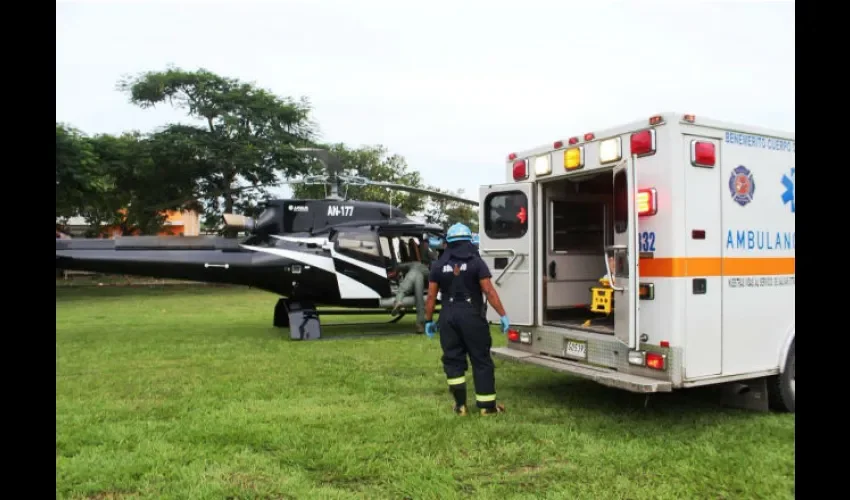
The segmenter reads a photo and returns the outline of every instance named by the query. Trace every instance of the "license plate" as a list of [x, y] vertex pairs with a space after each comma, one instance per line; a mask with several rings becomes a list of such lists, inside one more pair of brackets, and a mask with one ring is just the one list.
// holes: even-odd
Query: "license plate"
[[586, 359], [587, 355], [587, 346], [586, 342], [577, 341], [571, 340], [566, 340], [564, 348], [564, 356], [578, 358], [582, 359]]

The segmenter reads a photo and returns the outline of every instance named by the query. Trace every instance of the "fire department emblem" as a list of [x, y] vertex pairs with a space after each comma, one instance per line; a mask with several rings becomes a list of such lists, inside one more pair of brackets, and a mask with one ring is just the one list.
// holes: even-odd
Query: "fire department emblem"
[[739, 166], [732, 171], [729, 181], [729, 188], [733, 200], [741, 206], [745, 206], [752, 201], [755, 189], [755, 185], [752, 172], [744, 166]]

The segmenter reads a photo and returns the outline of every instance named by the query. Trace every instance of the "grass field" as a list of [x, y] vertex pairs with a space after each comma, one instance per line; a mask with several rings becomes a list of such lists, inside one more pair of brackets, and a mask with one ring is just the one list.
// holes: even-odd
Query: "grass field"
[[[346, 327], [324, 328], [328, 341], [291, 342], [287, 332], [270, 327], [275, 296], [247, 289], [172, 286], [152, 288], [64, 287], [56, 289], [56, 498], [186, 498], [451, 499], [455, 498], [684, 499], [794, 498], [794, 415], [757, 413], [720, 408], [707, 390], [654, 396], [644, 408], [644, 398], [538, 368], [497, 361], [497, 394], [509, 412], [496, 417], [454, 417], [440, 362], [439, 340], [415, 335], [365, 339], [347, 338], [346, 332], [360, 333], [382, 329]], [[503, 336], [494, 329], [495, 344], [504, 344]], [[365, 321], [360, 316], [343, 321]]]

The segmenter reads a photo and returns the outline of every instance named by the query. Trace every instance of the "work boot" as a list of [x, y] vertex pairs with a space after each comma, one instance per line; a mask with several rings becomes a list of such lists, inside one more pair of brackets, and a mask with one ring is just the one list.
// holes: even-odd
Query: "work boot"
[[496, 404], [495, 408], [481, 408], [479, 413], [483, 416], [488, 416], [500, 414], [506, 412], [504, 404]]
[[454, 405], [453, 408], [454, 413], [458, 415], [459, 416], [467, 416], [468, 414], [467, 406], [464, 404], [462, 405]]
[[415, 326], [417, 334], [418, 333], [424, 333], [424, 325], [423, 323], [419, 323], [417, 322]]

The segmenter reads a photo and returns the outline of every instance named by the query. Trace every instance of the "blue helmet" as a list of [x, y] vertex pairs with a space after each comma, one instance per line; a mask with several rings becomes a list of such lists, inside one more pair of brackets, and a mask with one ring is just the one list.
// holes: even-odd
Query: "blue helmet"
[[474, 245], [479, 246], [480, 244], [480, 237], [478, 233], [476, 233], [472, 235], [472, 239], [471, 240]]
[[448, 228], [446, 240], [448, 242], [452, 242], [464, 240], [468, 241], [472, 240], [472, 233], [470, 229], [465, 225], [461, 223], [457, 223]]
[[440, 249], [443, 243], [443, 239], [438, 237], [433, 236], [428, 238], [429, 249], [430, 248], [434, 250]]

